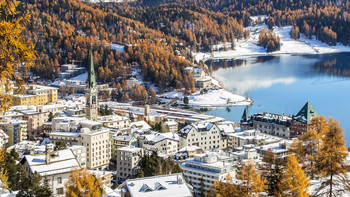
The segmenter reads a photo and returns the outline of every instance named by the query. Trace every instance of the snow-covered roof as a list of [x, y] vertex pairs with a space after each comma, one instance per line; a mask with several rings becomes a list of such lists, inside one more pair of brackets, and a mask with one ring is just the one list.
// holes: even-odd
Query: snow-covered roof
[[202, 148], [195, 145], [189, 145], [191, 146], [186, 146], [180, 149], [179, 152], [186, 152], [184, 151], [192, 152], [198, 150], [204, 150]]
[[10, 139], [9, 138], [9, 137], [1, 128], [0, 131], [0, 138], [4, 140]]
[[143, 138], [144, 136], [148, 143], [149, 142], [156, 143], [161, 141], [165, 139], [169, 139], [177, 141], [179, 141], [179, 135], [175, 133], [170, 132], [166, 133], [159, 133], [155, 132], [151, 132], [148, 134], [141, 135]]
[[133, 179], [126, 180], [125, 184], [129, 193], [133, 197], [151, 197], [160, 196], [175, 197], [179, 196], [183, 197], [187, 197], [193, 196], [182, 174], [178, 173], [176, 174], [164, 175]]
[[114, 134], [113, 139], [117, 141], [123, 141], [128, 142], [134, 137], [132, 136], [128, 135], [130, 136], [122, 135], [115, 135]]
[[70, 172], [76, 169], [80, 169], [81, 168], [73, 153], [70, 149], [64, 149], [66, 150], [62, 150], [58, 151], [51, 155], [48, 164], [46, 161], [46, 156], [45, 154], [35, 155], [25, 155], [23, 160], [21, 161], [26, 161], [31, 169], [31, 172], [35, 172], [39, 173], [40, 176], [44, 176], [57, 174], [66, 173]]
[[132, 127], [136, 127], [140, 129], [151, 129], [151, 126], [144, 121], [138, 121], [136, 122], [131, 122], [129, 125], [129, 127], [134, 128]]

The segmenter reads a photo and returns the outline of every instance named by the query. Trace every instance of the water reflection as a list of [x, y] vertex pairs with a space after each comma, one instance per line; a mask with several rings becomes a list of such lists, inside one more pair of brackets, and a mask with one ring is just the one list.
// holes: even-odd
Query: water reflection
[[[340, 121], [345, 131], [347, 141], [350, 141], [350, 135], [346, 133], [350, 130], [350, 116], [348, 116], [350, 95], [349, 86], [350, 88], [350, 54], [333, 54], [331, 55], [315, 55], [266, 57], [250, 58], [243, 61], [234, 60], [228, 61], [224, 68], [220, 66], [221, 61], [216, 61], [215, 68], [212, 74], [215, 78], [221, 81], [227, 89], [242, 95], [248, 95], [255, 101], [250, 108], [250, 113], [265, 112], [295, 114], [305, 103], [308, 98], [318, 112], [326, 117], [331, 116]], [[238, 123], [245, 107], [231, 107], [229, 111], [227, 108], [211, 110], [208, 114], [219, 116]]]

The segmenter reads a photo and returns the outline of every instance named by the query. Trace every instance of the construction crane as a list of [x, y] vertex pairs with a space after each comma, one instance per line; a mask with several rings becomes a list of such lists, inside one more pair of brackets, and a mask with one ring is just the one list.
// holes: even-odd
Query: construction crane
[[73, 71], [72, 75], [74, 76], [74, 69], [75, 65], [74, 64], [75, 62], [79, 62], [80, 63], [84, 61], [76, 60], [70, 60], [70, 61], [72, 64], [72, 71]]

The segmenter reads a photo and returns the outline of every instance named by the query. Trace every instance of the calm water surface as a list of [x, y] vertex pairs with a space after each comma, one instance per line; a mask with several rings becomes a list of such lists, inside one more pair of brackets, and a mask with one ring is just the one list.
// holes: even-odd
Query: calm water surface
[[[311, 55], [285, 56], [271, 56], [257, 57], [240, 60], [210, 60], [206, 62], [212, 75], [217, 79], [223, 83], [225, 87], [235, 93], [248, 96], [255, 101], [249, 108], [249, 113], [264, 112], [292, 114], [296, 114], [302, 107], [308, 99], [320, 115], [330, 116], [340, 121], [345, 133], [347, 144], [350, 144], [350, 53], [343, 53], [341, 54]], [[214, 109], [206, 113], [208, 114], [219, 116], [238, 123], [243, 113], [244, 107], [242, 106], [234, 107]]]

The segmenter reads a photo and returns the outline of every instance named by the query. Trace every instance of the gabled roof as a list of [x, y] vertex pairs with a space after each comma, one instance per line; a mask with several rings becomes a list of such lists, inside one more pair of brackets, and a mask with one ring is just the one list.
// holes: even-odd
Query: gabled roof
[[307, 102], [301, 109], [297, 114], [296, 116], [298, 117], [299, 116], [304, 118], [307, 122], [307, 124], [309, 124], [312, 118], [320, 115], [318, 113], [310, 103], [308, 100]]
[[243, 113], [241, 120], [241, 122], [248, 122], [249, 118], [248, 110], [248, 106], [246, 106]]

